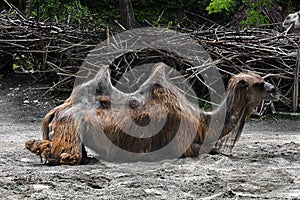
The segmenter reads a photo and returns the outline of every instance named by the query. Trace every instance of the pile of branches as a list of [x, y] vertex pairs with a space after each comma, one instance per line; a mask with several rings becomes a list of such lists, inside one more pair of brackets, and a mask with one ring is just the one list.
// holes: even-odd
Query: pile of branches
[[255, 72], [263, 76], [268, 76], [269, 81], [275, 85], [281, 94], [282, 98], [278, 105], [282, 110], [289, 111], [292, 109], [293, 93], [293, 87], [295, 75], [295, 68], [297, 64], [298, 37], [269, 29], [257, 29], [233, 31], [225, 30], [219, 27], [214, 27], [209, 30], [200, 30], [191, 32], [192, 37], [196, 38], [199, 42], [209, 53], [216, 62], [219, 69], [225, 75], [235, 74], [241, 71], [250, 71]]
[[48, 23], [44, 22], [35, 22], [34, 20], [26, 19], [17, 9], [6, 11], [5, 10], [0, 13], [0, 50], [1, 54], [0, 59], [1, 66], [0, 69], [0, 73], [11, 71], [14, 63], [18, 71], [23, 72], [30, 72], [36, 80], [57, 80], [61, 85], [57, 84], [57, 86], [68, 85], [72, 82], [72, 77], [77, 71], [82, 62], [90, 50], [94, 48], [97, 43], [102, 40], [105, 35], [103, 30], [91, 30], [69, 25]]
[[[47, 80], [55, 83], [50, 89], [59, 90], [71, 89], [77, 72], [85, 58], [96, 45], [108, 37], [105, 30], [98, 30], [71, 26], [69, 25], [40, 23], [25, 18], [20, 12], [14, 12], [10, 11], [2, 11], [0, 14], [0, 47], [1, 54], [0, 59], [0, 73], [3, 73], [3, 69], [8, 69], [16, 62], [23, 72], [30, 72], [36, 80]], [[297, 57], [298, 41], [297, 37], [278, 32], [277, 30], [263, 29], [227, 30], [218, 25], [214, 25], [209, 28], [199, 28], [196, 30], [185, 30], [190, 35], [209, 53], [214, 62], [221, 72], [225, 81], [229, 80], [230, 76], [241, 71], [255, 71], [263, 76], [273, 74], [267, 79], [275, 85], [282, 96], [281, 100], [276, 106], [285, 111], [290, 111], [292, 107], [293, 96], [294, 70], [296, 66]], [[182, 72], [187, 71], [190, 66], [184, 64], [184, 60], [179, 54], [177, 59], [170, 60], [170, 54], [173, 58], [172, 52], [163, 52], [159, 50], [156, 57], [160, 57], [159, 61], [174, 63], [175, 68], [179, 68]], [[145, 63], [149, 62], [149, 54], [152, 58], [156, 52], [151, 48], [147, 54], [147, 47], [146, 46], [138, 57], [134, 56], [138, 52], [133, 52], [125, 56], [124, 63], [130, 57], [130, 63]], [[112, 75], [120, 76], [123, 71], [119, 72], [116, 67], [112, 68]], [[197, 95], [202, 97], [209, 96], [206, 89], [202, 89], [203, 93]], [[201, 83], [198, 82], [197, 88], [201, 87]], [[114, 66], [116, 62], [112, 62], [112, 66]], [[118, 66], [120, 70], [123, 66]]]

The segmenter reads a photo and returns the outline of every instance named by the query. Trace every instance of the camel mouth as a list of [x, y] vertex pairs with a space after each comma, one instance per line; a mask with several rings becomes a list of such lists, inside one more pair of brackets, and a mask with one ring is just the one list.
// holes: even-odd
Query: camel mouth
[[280, 97], [279, 93], [275, 92], [269, 92], [268, 95], [267, 99], [266, 97], [265, 100], [273, 101], [277, 101], [281, 98]]
[[293, 33], [295, 29], [295, 23], [291, 23], [290, 25], [286, 24], [283, 24], [283, 27], [287, 30], [285, 32], [288, 34]]

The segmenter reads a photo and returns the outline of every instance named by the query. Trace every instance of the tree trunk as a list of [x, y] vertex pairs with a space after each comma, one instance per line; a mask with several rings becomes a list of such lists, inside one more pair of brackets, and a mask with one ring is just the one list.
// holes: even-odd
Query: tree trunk
[[298, 108], [299, 96], [299, 79], [300, 63], [300, 39], [299, 37], [298, 46], [297, 63], [295, 69], [294, 85], [293, 100], [293, 112], [297, 112]]
[[30, 18], [32, 13], [32, 0], [29, 0], [28, 3], [27, 17], [28, 18]]
[[20, 11], [24, 14], [25, 14], [26, 6], [26, 0], [18, 0], [18, 7], [19, 11]]
[[286, 2], [286, 0], [282, 0], [281, 4], [282, 8], [282, 21], [284, 21], [284, 20], [287, 16], [288, 15], [291, 13], [292, 13], [292, 4], [291, 0], [287, 0]]
[[121, 24], [127, 29], [131, 29], [140, 27], [139, 26], [139, 25], [136, 21], [134, 17], [134, 13], [132, 5], [131, 0], [119, 0], [119, 5], [121, 20]]

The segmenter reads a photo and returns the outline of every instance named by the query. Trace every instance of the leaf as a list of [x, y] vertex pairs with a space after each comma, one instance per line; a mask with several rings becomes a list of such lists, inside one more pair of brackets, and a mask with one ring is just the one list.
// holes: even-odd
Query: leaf
[[211, 1], [207, 8], [205, 9], [207, 10], [209, 14], [214, 13], [219, 13], [225, 10], [225, 11], [229, 11], [233, 4], [233, 0], [211, 0]]

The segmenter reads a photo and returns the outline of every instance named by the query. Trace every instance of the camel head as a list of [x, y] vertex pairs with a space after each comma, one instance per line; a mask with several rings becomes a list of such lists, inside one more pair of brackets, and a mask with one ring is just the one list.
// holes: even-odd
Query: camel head
[[287, 31], [289, 33], [293, 32], [299, 34], [300, 34], [300, 11], [297, 12], [293, 13], [292, 13], [287, 16], [284, 21], [282, 25]]
[[[233, 143], [230, 144], [231, 150], [239, 138], [243, 129], [246, 120], [262, 100], [278, 100], [279, 96], [275, 88], [272, 84], [266, 82], [263, 77], [257, 74], [247, 72], [249, 73], [240, 73], [236, 75], [232, 76], [229, 82], [226, 93], [226, 97], [224, 102], [219, 109], [213, 112], [213, 117], [218, 116], [221, 110], [221, 114], [226, 108], [226, 117], [224, 126], [222, 131], [221, 138], [229, 134], [234, 137]], [[224, 143], [221, 139], [219, 144]]]
[[259, 75], [252, 73], [240, 73], [238, 74], [233, 76], [230, 80], [228, 87], [227, 93], [232, 93], [233, 97], [233, 101], [231, 103], [235, 104], [238, 102], [236, 101], [241, 102], [243, 106], [249, 105], [248, 106], [253, 108], [257, 106], [262, 100], [278, 100], [279, 96], [274, 86], [271, 84], [267, 82]]

